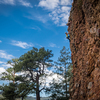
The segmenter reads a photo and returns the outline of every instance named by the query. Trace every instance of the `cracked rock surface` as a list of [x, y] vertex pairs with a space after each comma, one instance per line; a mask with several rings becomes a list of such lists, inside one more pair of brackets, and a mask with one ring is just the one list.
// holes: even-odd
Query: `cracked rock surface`
[[100, 0], [74, 0], [72, 6], [72, 10], [71, 8], [70, 14], [68, 28], [69, 33], [71, 42], [70, 41], [70, 46], [72, 54], [72, 57], [71, 57], [73, 65], [73, 77], [70, 82], [70, 96], [71, 96], [70, 100], [100, 100]]

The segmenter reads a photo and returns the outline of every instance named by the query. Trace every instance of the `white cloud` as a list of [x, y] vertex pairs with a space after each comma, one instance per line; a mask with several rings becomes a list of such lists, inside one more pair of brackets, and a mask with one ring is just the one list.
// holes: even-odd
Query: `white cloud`
[[0, 67], [6, 68], [13, 67], [9, 64], [6, 63], [8, 62], [4, 62], [0, 61]]
[[46, 86], [49, 87], [49, 83], [52, 83], [54, 78], [55, 82], [60, 83], [64, 78], [62, 76], [55, 74], [51, 74], [53, 75], [47, 76], [46, 81]]
[[61, 0], [61, 5], [71, 5], [72, 1], [70, 0]]
[[3, 4], [7, 4], [14, 5], [16, 3], [14, 1], [16, 0], [0, 0], [0, 5], [2, 3]]
[[72, 2], [74, 0], [40, 0], [39, 4], [37, 5], [40, 7], [46, 8], [45, 9], [50, 11], [49, 16], [54, 22], [56, 24], [59, 26], [65, 26], [68, 21], [69, 16]]
[[0, 73], [7, 71], [2, 67], [0, 67]]
[[13, 67], [9, 64], [4, 64], [0, 66], [5, 67], [7, 68], [11, 67]]
[[32, 3], [30, 3], [25, 0], [0, 0], [0, 4], [4, 4], [15, 5], [19, 4], [26, 7], [32, 7], [30, 8], [34, 7], [30, 4]]
[[0, 44], [2, 42], [0, 39]]
[[26, 0], [19, 0], [20, 4], [24, 6], [33, 8], [33, 7], [30, 3], [25, 1]]
[[62, 7], [61, 8], [62, 12], [64, 12], [68, 13], [70, 11], [70, 7], [64, 6]]
[[43, 7], [45, 7], [47, 9], [52, 10], [58, 6], [59, 0], [42, 0], [40, 1], [38, 6]]
[[9, 59], [11, 59], [15, 56], [7, 54], [4, 50], [0, 50], [0, 58]]
[[54, 22], [56, 24], [59, 26], [65, 26], [68, 20], [70, 11], [71, 8], [66, 6], [62, 6], [64, 7], [59, 7], [50, 13], [49, 12], [49, 16]]
[[30, 47], [33, 47], [33, 44], [32, 43], [28, 43], [20, 41], [17, 41], [13, 40], [11, 44], [15, 46], [22, 47], [20, 48], [26, 49]]
[[52, 70], [48, 70], [45, 65], [45, 69], [44, 71], [46, 75], [46, 76], [41, 77], [39, 81], [42, 82], [42, 86], [41, 87], [45, 85], [48, 87], [49, 87], [49, 83], [52, 83], [54, 78], [55, 80], [57, 80], [55, 81], [59, 83], [59, 81], [60, 83], [63, 78], [61, 75], [54, 74]]

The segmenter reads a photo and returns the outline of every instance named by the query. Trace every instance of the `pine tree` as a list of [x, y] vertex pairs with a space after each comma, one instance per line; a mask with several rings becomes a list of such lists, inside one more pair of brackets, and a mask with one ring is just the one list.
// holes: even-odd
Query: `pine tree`
[[17, 92], [16, 90], [17, 94], [17, 98], [21, 98], [23, 100], [28, 94], [33, 93], [35, 92], [33, 91], [32, 90], [33, 85], [31, 84], [30, 86], [30, 83], [26, 82], [28, 83], [23, 83], [17, 84]]
[[13, 83], [15, 83], [15, 79], [16, 75], [14, 74], [18, 71], [15, 69], [15, 66], [19, 65], [18, 64], [18, 59], [14, 58], [16, 59], [13, 59], [7, 62], [7, 63], [11, 65], [13, 67], [11, 67], [7, 69], [6, 68], [6, 72], [1, 73], [1, 75], [0, 79], [2, 80], [6, 80], [13, 81]]
[[19, 76], [16, 75], [17, 72], [20, 71], [17, 67], [18, 67], [19, 59], [13, 59], [7, 62], [7, 63], [11, 65], [13, 67], [11, 67], [7, 69], [6, 68], [6, 72], [3, 72], [1, 75], [1, 80], [9, 80], [10, 83], [7, 85], [5, 85], [1, 86], [0, 90], [1, 90], [3, 96], [8, 100], [15, 100], [15, 98], [22, 98], [22, 99], [23, 100], [24, 97], [25, 98], [31, 91], [32, 93], [31, 89], [32, 90], [30, 87], [29, 83], [24, 83], [20, 82], [22, 83], [17, 82]]
[[68, 90], [70, 78], [72, 77], [71, 69], [72, 69], [71, 59], [69, 49], [67, 49], [66, 50], [65, 45], [62, 50], [60, 52], [60, 58], [59, 56], [57, 62], [55, 62], [55, 68], [54, 73], [57, 74], [59, 80], [58, 81], [56, 80], [52, 80], [54, 81], [50, 83], [50, 88], [46, 90], [50, 93], [51, 93], [51, 96], [55, 98], [55, 96], [57, 100], [62, 100], [60, 99], [65, 100], [63, 99], [68, 100], [69, 96], [69, 90]]
[[15, 100], [15, 99], [17, 95], [16, 89], [17, 90], [16, 84], [12, 83], [9, 83], [9, 85], [6, 85], [2, 87], [2, 94], [5, 99], [3, 100]]
[[[19, 58], [19, 66], [17, 66], [17, 69], [21, 70], [22, 72], [25, 72], [24, 75], [21, 76], [20, 77], [19, 79], [20, 79], [20, 81], [22, 81], [22, 82], [29, 82], [31, 86], [32, 85], [32, 89], [35, 90], [36, 93], [36, 100], [40, 100], [40, 92], [45, 89], [45, 85], [44, 82], [40, 82], [40, 79], [41, 77], [45, 77], [45, 67], [51, 67], [51, 65], [50, 62], [52, 62], [52, 60], [50, 60], [50, 59], [53, 55], [51, 50], [45, 50], [45, 48], [40, 48], [40, 49], [35, 48], [34, 46], [33, 49], [29, 51], [23, 55]], [[41, 87], [41, 89], [40, 89], [40, 86], [42, 86], [42, 83], [44, 84], [44, 86], [43, 87]]]

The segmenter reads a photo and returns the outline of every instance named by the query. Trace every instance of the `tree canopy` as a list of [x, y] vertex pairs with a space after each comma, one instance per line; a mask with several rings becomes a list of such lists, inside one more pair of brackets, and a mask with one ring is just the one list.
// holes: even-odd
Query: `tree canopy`
[[19, 71], [24, 72], [24, 74], [20, 76], [19, 80], [20, 79], [23, 79], [22, 83], [23, 82], [30, 82], [30, 85], [34, 84], [34, 86], [32, 87], [36, 92], [36, 94], [37, 100], [40, 100], [40, 93], [44, 88], [45, 90], [45, 83], [43, 87], [43, 85], [41, 81], [40, 82], [40, 77], [44, 77], [45, 75], [45, 68], [51, 67], [52, 66], [51, 62], [53, 61], [50, 59], [53, 55], [51, 50], [45, 50], [45, 48], [43, 47], [39, 49], [38, 49], [34, 47], [32, 47], [34, 48], [23, 55], [19, 58], [19, 64], [16, 69], [21, 70]]
[[57, 99], [58, 97], [58, 100], [64, 100], [64, 99], [68, 100], [69, 96], [69, 90], [68, 90], [70, 78], [72, 77], [72, 72], [71, 74], [72, 66], [71, 59], [69, 49], [66, 49], [65, 45], [60, 52], [60, 56], [59, 56], [57, 61], [55, 63], [55, 68], [54, 73], [57, 74], [57, 75], [59, 79], [58, 81], [54, 79], [53, 82], [50, 83], [50, 86], [51, 87], [47, 88], [47, 92], [50, 93], [51, 93], [51, 97]]
[[[52, 65], [53, 60], [51, 58], [53, 57], [52, 50], [47, 50], [43, 47], [38, 49], [38, 48], [33, 47], [33, 49], [22, 55], [18, 58], [13, 59], [7, 62], [7, 63], [11, 65], [13, 67], [7, 68], [5, 73], [4, 71], [1, 75], [1, 80], [9, 80], [10, 83], [6, 85], [0, 86], [0, 91], [1, 89], [2, 95], [6, 98], [4, 99], [11, 100], [15, 100], [15, 98], [22, 98], [22, 100], [29, 94], [33, 94], [32, 93], [36, 94], [36, 100], [40, 100], [40, 91], [41, 93], [44, 89], [46, 91], [44, 92], [51, 94], [51, 96], [54, 100], [55, 97], [57, 100], [64, 100], [68, 99], [69, 95], [69, 90], [68, 90], [70, 78], [72, 77], [72, 72], [71, 74], [72, 67], [70, 54], [69, 50], [64, 47], [63, 48], [60, 52], [60, 57], [59, 55], [57, 62], [56, 60], [54, 67], [53, 64]], [[51, 71], [53, 76], [55, 73], [56, 75], [59, 80], [55, 80], [55, 79], [49, 83], [49, 87], [46, 87], [47, 70], [48, 68], [49, 72], [51, 67], [53, 66], [54, 70]], [[10, 93], [10, 95], [7, 94]]]

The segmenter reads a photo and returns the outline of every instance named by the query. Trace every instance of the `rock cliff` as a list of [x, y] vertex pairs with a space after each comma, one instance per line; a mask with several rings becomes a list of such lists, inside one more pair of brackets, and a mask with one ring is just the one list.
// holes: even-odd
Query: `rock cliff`
[[71, 43], [70, 41], [70, 46], [72, 54], [71, 58], [72, 60], [73, 65], [73, 69], [72, 74], [73, 72], [73, 78], [71, 79], [70, 86], [70, 92], [71, 97], [70, 100], [100, 100], [100, 0], [74, 0], [72, 6], [72, 10], [71, 8], [69, 20], [67, 25], [69, 26], [68, 29], [70, 37]]

